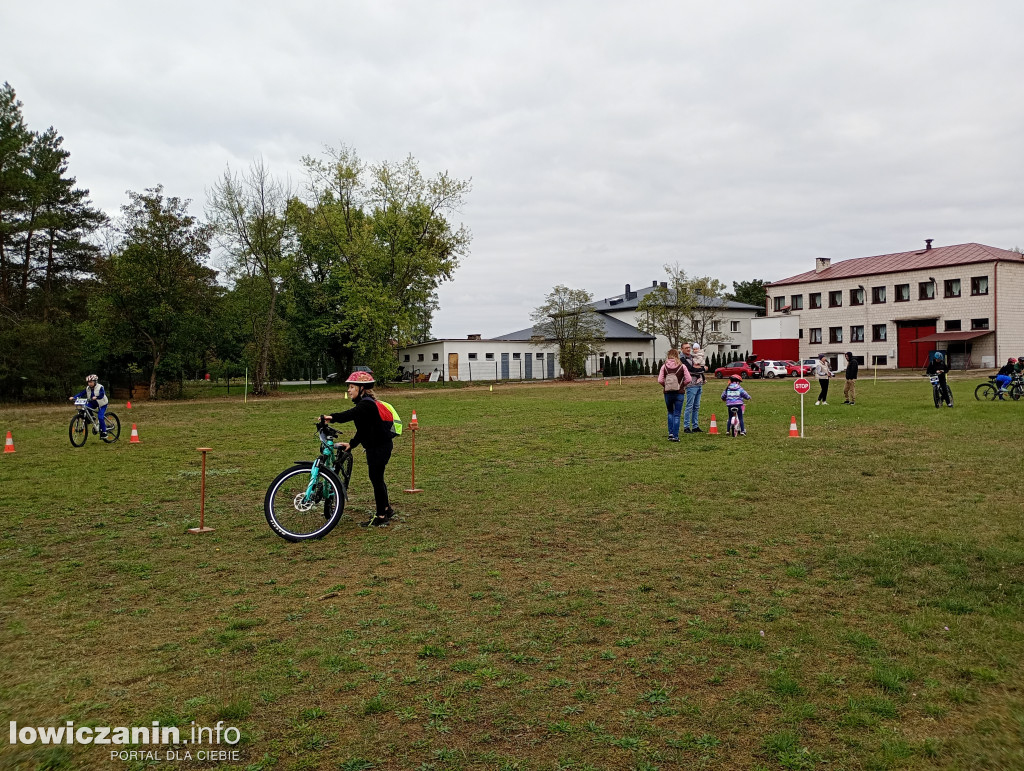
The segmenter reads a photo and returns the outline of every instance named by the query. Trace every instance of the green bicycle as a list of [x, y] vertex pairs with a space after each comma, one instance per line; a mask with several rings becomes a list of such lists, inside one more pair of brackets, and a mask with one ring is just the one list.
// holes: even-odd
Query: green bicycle
[[321, 538], [332, 530], [341, 518], [347, 498], [347, 490], [351, 476], [353, 459], [350, 451], [338, 448], [335, 440], [340, 434], [321, 420], [316, 425], [320, 444], [319, 457], [313, 462], [298, 461], [295, 465], [279, 474], [267, 490], [264, 503], [265, 517], [272, 530], [281, 537], [292, 542]]

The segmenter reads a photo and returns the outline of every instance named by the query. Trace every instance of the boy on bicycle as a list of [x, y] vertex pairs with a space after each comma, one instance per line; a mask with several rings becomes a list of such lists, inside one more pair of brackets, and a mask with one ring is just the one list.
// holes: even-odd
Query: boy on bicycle
[[730, 378], [730, 384], [721, 395], [721, 399], [725, 401], [730, 415], [729, 420], [731, 421], [734, 410], [738, 417], [740, 435], [746, 436], [743, 413], [744, 411], [744, 401], [751, 399], [751, 395], [742, 388], [742, 378], [738, 375], [732, 375]]
[[98, 418], [100, 429], [100, 436], [105, 438], [107, 434], [106, 427], [105, 416], [106, 408], [109, 402], [104, 388], [98, 381], [98, 375], [91, 374], [86, 377], [86, 388], [77, 394], [68, 399], [73, 402], [79, 398], [84, 398], [88, 400], [87, 404], [91, 409], [98, 410]]
[[1004, 397], [1016, 372], [1017, 358], [1010, 357], [1006, 365], [999, 370], [995, 379], [999, 389], [999, 399], [1004, 401]]

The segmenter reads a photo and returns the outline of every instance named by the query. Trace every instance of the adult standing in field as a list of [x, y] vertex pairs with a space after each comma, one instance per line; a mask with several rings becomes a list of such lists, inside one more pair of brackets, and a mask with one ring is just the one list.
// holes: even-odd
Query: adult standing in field
[[692, 379], [685, 391], [685, 405], [683, 411], [683, 433], [701, 432], [698, 423], [698, 415], [704, 381], [704, 356], [698, 344], [683, 343], [680, 359], [689, 372]]
[[685, 389], [692, 379], [688, 370], [681, 360], [677, 349], [673, 348], [667, 352], [667, 358], [658, 375], [658, 383], [662, 386], [667, 412], [668, 432], [670, 441], [678, 442], [680, 415], [685, 397]]
[[815, 367], [815, 373], [820, 385], [820, 394], [814, 406], [824, 405], [827, 406], [827, 398], [829, 386], [829, 380], [834, 374], [829, 365], [826, 354], [821, 353]]
[[385, 479], [385, 471], [393, 451], [393, 443], [390, 428], [380, 410], [384, 409], [376, 401], [373, 388], [375, 381], [370, 372], [358, 371], [352, 373], [345, 382], [348, 386], [348, 395], [355, 406], [343, 412], [322, 415], [321, 419], [327, 422], [354, 422], [356, 431], [351, 441], [338, 444], [347, 451], [361, 445], [365, 448], [369, 479], [373, 487], [375, 502], [375, 512], [367, 522], [361, 523], [361, 526], [384, 526], [395, 514], [390, 504]]
[[859, 365], [852, 352], [845, 352], [847, 363], [845, 374], [844, 399], [844, 404], [855, 405], [855, 400], [856, 381], [858, 374]]

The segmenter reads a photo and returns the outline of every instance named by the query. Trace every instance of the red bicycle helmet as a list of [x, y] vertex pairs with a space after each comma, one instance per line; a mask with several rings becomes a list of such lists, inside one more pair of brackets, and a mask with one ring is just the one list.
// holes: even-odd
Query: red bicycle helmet
[[346, 384], [367, 385], [373, 385], [375, 382], [373, 375], [365, 371], [357, 371], [352, 373], [351, 373], [345, 382]]
[[734, 374], [730, 376], [730, 382], [742, 382], [742, 377], [738, 374]]

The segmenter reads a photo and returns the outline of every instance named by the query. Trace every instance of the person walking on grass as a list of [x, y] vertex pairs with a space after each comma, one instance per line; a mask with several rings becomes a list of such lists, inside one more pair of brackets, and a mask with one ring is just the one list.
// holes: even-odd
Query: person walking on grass
[[386, 468], [393, 451], [393, 442], [390, 430], [381, 411], [386, 409], [377, 403], [373, 388], [375, 382], [372, 374], [362, 371], [352, 373], [345, 382], [348, 386], [348, 396], [354, 404], [352, 408], [343, 412], [321, 415], [321, 419], [326, 422], [354, 422], [356, 431], [351, 441], [337, 444], [347, 451], [361, 445], [365, 448], [369, 479], [373, 487], [375, 502], [375, 511], [369, 520], [360, 524], [364, 527], [371, 526], [378, 527], [386, 525], [395, 514], [390, 504], [385, 477]]
[[845, 355], [847, 361], [847, 365], [845, 373], [844, 399], [844, 404], [855, 405], [855, 399], [856, 383], [859, 365], [852, 352], [847, 352]]
[[829, 384], [829, 380], [834, 374], [829, 365], [826, 354], [822, 353], [815, 365], [815, 373], [820, 385], [820, 393], [818, 399], [815, 403], [815, 406], [823, 405], [827, 406], [827, 399]]
[[702, 388], [705, 382], [705, 358], [703, 352], [698, 344], [684, 343], [682, 347], [681, 360], [691, 375], [692, 379], [685, 391], [685, 405], [683, 409], [683, 433], [697, 433], [702, 432], [698, 424], [698, 415], [702, 392]]
[[672, 348], [667, 352], [667, 358], [658, 375], [658, 382], [663, 388], [663, 393], [668, 415], [667, 420], [669, 441], [678, 442], [681, 410], [683, 406], [685, 389], [690, 383], [692, 379], [688, 370], [681, 360], [678, 349]]

